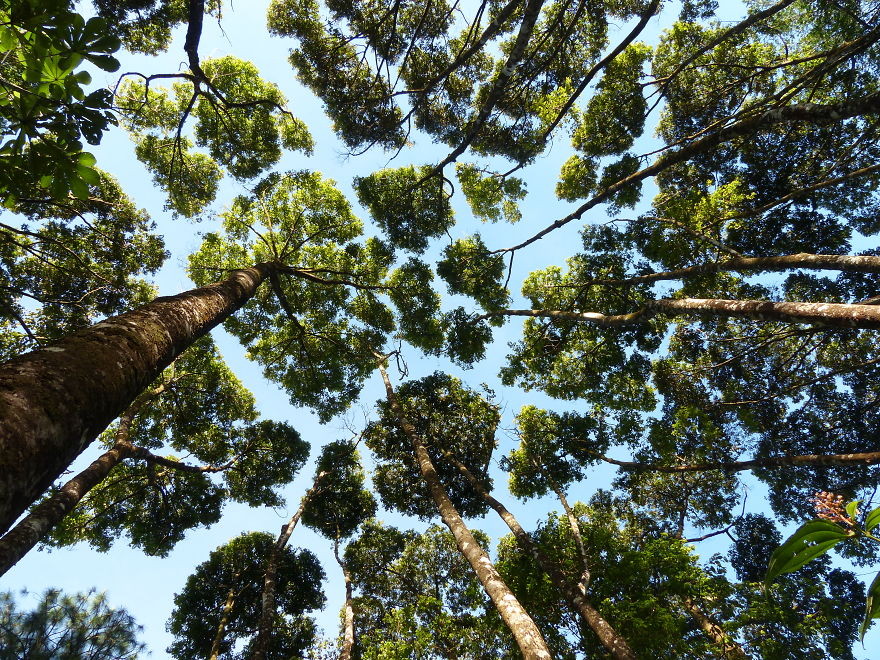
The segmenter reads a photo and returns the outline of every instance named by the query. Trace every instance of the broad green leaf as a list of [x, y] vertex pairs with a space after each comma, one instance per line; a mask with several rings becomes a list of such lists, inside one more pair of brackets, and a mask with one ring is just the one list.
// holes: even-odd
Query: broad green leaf
[[875, 577], [870, 586], [867, 593], [865, 616], [859, 628], [859, 640], [863, 641], [864, 636], [873, 619], [880, 617], [880, 598], [876, 598], [880, 593], [880, 573]]
[[865, 531], [869, 532], [877, 526], [880, 522], [880, 507], [878, 507], [868, 513], [866, 517], [864, 525], [865, 527]]
[[781, 574], [794, 571], [825, 552], [843, 539], [854, 535], [853, 531], [845, 530], [836, 524], [823, 520], [813, 520], [803, 525], [772, 554], [764, 583], [768, 585]]
[[89, 195], [89, 191], [87, 183], [77, 173], [70, 175], [69, 182], [70, 190], [74, 196], [80, 199], [87, 199]]
[[91, 62], [103, 70], [109, 72], [115, 72], [120, 68], [120, 64], [118, 60], [112, 56], [106, 55], [87, 54], [86, 58]]
[[84, 182], [91, 185], [96, 185], [101, 181], [98, 173], [94, 168], [80, 165], [75, 168], [76, 175]]

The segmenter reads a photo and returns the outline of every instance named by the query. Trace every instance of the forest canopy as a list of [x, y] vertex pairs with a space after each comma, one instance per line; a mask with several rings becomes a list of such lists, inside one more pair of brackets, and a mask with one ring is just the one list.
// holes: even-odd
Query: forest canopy
[[[68, 573], [89, 550], [175, 568], [174, 584], [159, 580], [167, 611], [167, 636], [146, 626], [148, 648], [178, 658], [857, 658], [878, 644], [868, 629], [880, 614], [878, 479], [880, 425], [880, 247], [880, 3], [872, 0], [756, 0], [724, 8], [711, 0], [490, 0], [463, 4], [441, 0], [276, 0], [260, 5], [259, 27], [244, 31], [258, 9], [215, 0], [0, 0], [0, 576], [26, 581], [48, 549]], [[64, 596], [65, 610], [101, 608], [134, 630], [133, 574], [114, 581], [83, 571], [126, 610]], [[132, 636], [123, 650], [134, 658], [142, 644]]]

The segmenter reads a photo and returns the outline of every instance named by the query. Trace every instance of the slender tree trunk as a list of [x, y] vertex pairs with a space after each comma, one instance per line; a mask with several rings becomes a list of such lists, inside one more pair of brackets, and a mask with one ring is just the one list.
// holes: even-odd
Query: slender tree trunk
[[51, 485], [80, 453], [146, 388], [177, 355], [232, 314], [249, 300], [272, 269], [271, 264], [259, 264], [251, 268], [232, 272], [227, 280], [170, 297], [159, 298], [136, 310], [103, 321], [46, 347], [24, 355], [0, 366], [0, 531], [6, 531], [17, 517]]
[[404, 414], [384, 367], [379, 362], [379, 369], [385, 385], [388, 402], [402, 429], [411, 442], [421, 473], [440, 512], [443, 521], [453, 534], [460, 552], [470, 564], [486, 592], [493, 602], [505, 624], [510, 629], [521, 652], [526, 660], [548, 660], [552, 657], [537, 626], [503, 580], [486, 553], [481, 548], [459, 515], [440, 481], [424, 443]]
[[[231, 611], [234, 605], [236, 595], [235, 588], [233, 585], [229, 590], [221, 615], [220, 621], [217, 628], [216, 634], [211, 647], [210, 660], [218, 660], [221, 645], [225, 634], [225, 630], [230, 618]], [[237, 574], [233, 578], [233, 584], [236, 582]]]
[[776, 302], [751, 300], [701, 299], [685, 298], [681, 299], [663, 299], [649, 302], [641, 309], [633, 313], [618, 315], [609, 315], [593, 312], [574, 312], [559, 310], [523, 309], [519, 310], [509, 309], [486, 313], [476, 318], [482, 319], [494, 316], [519, 316], [549, 318], [585, 322], [606, 327], [615, 327], [642, 323], [661, 313], [671, 316], [694, 316], [747, 318], [762, 321], [780, 321], [788, 323], [803, 323], [854, 329], [880, 329], [880, 305], [868, 304], [815, 303], [803, 302]]
[[694, 464], [673, 466], [617, 460], [594, 451], [586, 450], [586, 453], [627, 470], [638, 471], [653, 471], [663, 473], [673, 473], [721, 470], [728, 472], [742, 471], [758, 468], [768, 468], [794, 466], [800, 465], [815, 467], [822, 467], [846, 465], [874, 465], [880, 463], [880, 452], [868, 452], [844, 454], [775, 456], [745, 461], [736, 461]]
[[530, 453], [530, 459], [535, 467], [550, 484], [552, 489], [560, 502], [566, 514], [572, 536], [574, 538], [584, 569], [580, 582], [583, 586], [584, 590], [588, 587], [591, 574], [584, 542], [581, 533], [579, 522], [575, 514], [568, 501], [564, 491], [551, 475], [547, 474], [543, 469], [539, 459]]
[[312, 486], [302, 499], [299, 507], [287, 523], [282, 526], [279, 536], [272, 548], [267, 562], [262, 595], [261, 611], [256, 638], [251, 656], [251, 660], [265, 660], [272, 631], [276, 612], [275, 597], [277, 585], [277, 578], [278, 564], [281, 553], [288, 544], [290, 536], [298, 523], [310, 499], [318, 490], [320, 481], [326, 476], [327, 472], [320, 472], [315, 478]]
[[334, 556], [343, 573], [345, 588], [343, 643], [338, 660], [351, 660], [355, 637], [353, 603], [353, 589], [352, 585], [351, 574], [347, 566], [340, 556], [339, 551], [339, 538], [337, 537], [334, 542]]
[[735, 642], [724, 630], [719, 624], [706, 615], [698, 605], [690, 598], [686, 598], [683, 602], [685, 608], [707, 637], [722, 649], [722, 657], [726, 660], [749, 660], [749, 656], [745, 652], [740, 645]]
[[880, 257], [871, 255], [834, 255], [802, 253], [765, 257], [739, 257], [722, 261], [703, 264], [672, 270], [619, 279], [592, 279], [586, 284], [612, 286], [630, 284], [649, 283], [666, 280], [681, 279], [688, 276], [724, 272], [775, 272], [800, 269], [813, 270], [829, 270], [845, 272], [880, 273]]
[[130, 429], [134, 418], [143, 406], [165, 391], [165, 386], [161, 385], [138, 398], [120, 417], [113, 447], [98, 458], [55, 493], [37, 506], [12, 529], [0, 538], [0, 577], [4, 574], [40, 541], [65, 517], [73, 510], [87, 493], [105, 478], [119, 462], [134, 455], [138, 450], [130, 441]]
[[536, 563], [547, 575], [565, 597], [569, 604], [584, 620], [613, 658], [620, 660], [635, 660], [636, 656], [625, 639], [608, 623], [589, 601], [582, 581], [575, 588], [566, 579], [557, 566], [542, 553], [531, 538], [505, 506], [491, 495], [469, 469], [449, 452], [444, 452], [444, 456], [453, 463], [480, 496], [495, 510], [508, 526], [521, 548], [532, 556]]

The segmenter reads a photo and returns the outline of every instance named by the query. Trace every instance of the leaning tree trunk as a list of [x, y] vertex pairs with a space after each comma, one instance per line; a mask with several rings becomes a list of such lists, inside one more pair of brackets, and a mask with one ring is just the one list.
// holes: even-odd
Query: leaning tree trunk
[[259, 264], [251, 268], [232, 272], [227, 280], [169, 297], [162, 297], [134, 311], [110, 318], [48, 346], [0, 365], [0, 532], [7, 530], [17, 517], [53, 483], [73, 461], [162, 371], [179, 354], [245, 304], [272, 270], [272, 264]]
[[547, 575], [556, 587], [564, 596], [570, 605], [584, 620], [613, 658], [617, 660], [635, 660], [636, 656], [625, 639], [608, 623], [589, 601], [586, 594], [586, 585], [580, 583], [576, 586], [572, 586], [559, 569], [536, 545], [529, 534], [523, 529], [517, 520], [503, 504], [491, 495], [473, 473], [451, 453], [444, 451], [444, 455], [468, 481], [477, 493], [495, 510], [510, 529], [522, 550], [530, 554], [537, 564]]
[[0, 576], [4, 575], [76, 507], [85, 495], [108, 476], [111, 471], [122, 461], [135, 455], [139, 449], [130, 443], [130, 429], [134, 418], [143, 407], [165, 391], [165, 385], [161, 385], [141, 396], [120, 416], [113, 446], [52, 495], [38, 505], [0, 539]]
[[268, 651], [276, 611], [275, 598], [277, 582], [278, 563], [282, 552], [287, 545], [291, 535], [299, 521], [310, 499], [318, 490], [320, 481], [326, 476], [328, 472], [322, 472], [316, 475], [312, 486], [302, 499], [299, 507], [287, 523], [283, 526], [277, 539], [271, 550], [267, 563], [262, 593], [261, 611], [253, 650], [251, 654], [251, 660], [264, 660]]
[[420, 471], [439, 510], [443, 521], [453, 534], [459, 550], [471, 566], [502, 619], [512, 633], [520, 651], [526, 660], [549, 660], [552, 656], [537, 626], [506, 584], [483, 549], [479, 545], [459, 515], [440, 481], [423, 440], [419, 436], [414, 427], [406, 418], [392, 387], [387, 373], [380, 363], [379, 367], [386, 389], [388, 402], [402, 429], [411, 442]]
[[[231, 611], [234, 606], [236, 596], [235, 587], [232, 586], [229, 591], [222, 611], [221, 616], [214, 639], [212, 643], [209, 660], [218, 660], [222, 643], [225, 636], [225, 632], [231, 616]], [[238, 574], [235, 574], [232, 581], [234, 585], [237, 581]]]
[[695, 601], [688, 597], [682, 602], [685, 608], [707, 637], [722, 649], [722, 658], [733, 660], [748, 660], [749, 657], [738, 643], [716, 622], [706, 615]]

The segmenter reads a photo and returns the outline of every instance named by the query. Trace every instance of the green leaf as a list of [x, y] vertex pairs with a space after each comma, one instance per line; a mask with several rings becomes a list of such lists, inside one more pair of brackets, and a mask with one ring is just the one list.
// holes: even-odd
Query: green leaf
[[115, 58], [108, 55], [104, 55], [86, 54], [86, 58], [91, 62], [103, 70], [109, 72], [116, 72], [120, 67], [120, 62]]
[[867, 595], [865, 616], [859, 628], [859, 635], [860, 641], [863, 641], [864, 636], [873, 619], [880, 617], [880, 598], [874, 598], [880, 594], [880, 573], [875, 577], [868, 590]]
[[0, 52], [4, 52], [14, 49], [18, 44], [15, 32], [11, 28], [4, 26], [0, 26]]
[[91, 167], [95, 165], [97, 161], [95, 156], [89, 152], [83, 152], [77, 155], [77, 159], [79, 164], [85, 167]]
[[847, 515], [850, 519], [855, 520], [857, 513], [857, 507], [860, 501], [855, 499], [854, 501], [850, 502], [846, 505], [845, 510]]
[[836, 524], [823, 520], [813, 520], [803, 525], [772, 554], [765, 579], [767, 586], [781, 574], [794, 571], [825, 552], [842, 540], [855, 534], [851, 530], [845, 530]]
[[74, 196], [80, 199], [88, 199], [89, 193], [88, 185], [77, 173], [70, 176], [69, 182], [70, 190]]
[[91, 185], [98, 185], [100, 182], [100, 178], [98, 172], [94, 169], [90, 167], [80, 165], [75, 168], [76, 175], [84, 182]]
[[868, 513], [866, 517], [864, 525], [865, 527], [865, 531], [869, 532], [877, 526], [880, 522], [880, 507], [878, 507]]

